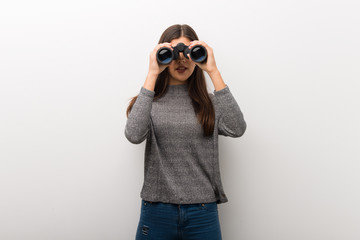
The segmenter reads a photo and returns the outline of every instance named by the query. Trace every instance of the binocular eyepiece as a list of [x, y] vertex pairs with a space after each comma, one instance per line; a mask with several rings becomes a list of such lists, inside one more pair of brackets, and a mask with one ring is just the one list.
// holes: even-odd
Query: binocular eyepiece
[[200, 63], [205, 62], [207, 58], [207, 52], [206, 48], [201, 45], [196, 45], [189, 49], [188, 46], [183, 43], [179, 42], [174, 48], [173, 46], [173, 50], [167, 47], [163, 47], [158, 50], [156, 55], [158, 63], [160, 64], [164, 64], [164, 65], [168, 64], [173, 60], [174, 60], [178, 59], [180, 51], [181, 52], [183, 52], [184, 57], [188, 59], [190, 58], [186, 55], [189, 53], [192, 61]]

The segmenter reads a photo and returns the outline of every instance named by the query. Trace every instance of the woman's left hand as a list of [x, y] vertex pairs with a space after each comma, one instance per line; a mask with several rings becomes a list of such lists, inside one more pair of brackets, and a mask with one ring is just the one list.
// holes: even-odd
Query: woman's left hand
[[188, 59], [193, 62], [203, 70], [207, 72], [209, 74], [217, 70], [217, 68], [214, 56], [213, 49], [203, 41], [195, 40], [191, 42], [188, 48], [190, 49], [194, 46], [197, 45], [201, 45], [206, 48], [207, 52], [207, 58], [206, 62], [200, 63], [195, 62], [191, 60], [190, 54], [188, 54], [186, 55], [190, 58]]

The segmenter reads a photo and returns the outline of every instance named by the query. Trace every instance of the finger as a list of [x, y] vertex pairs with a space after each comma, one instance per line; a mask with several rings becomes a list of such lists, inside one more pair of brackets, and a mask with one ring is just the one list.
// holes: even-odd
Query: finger
[[195, 44], [196, 46], [196, 41], [192, 41], [189, 45], [190, 46], [187, 48], [191, 49]]
[[162, 44], [168, 45], [166, 46], [171, 46], [173, 45], [169, 42], [165, 42]]
[[201, 45], [205, 47], [206, 49], [207, 45], [205, 42], [196, 40], [197, 41], [193, 41], [190, 45], [189, 48], [190, 50], [193, 46], [197, 45]]
[[158, 50], [164, 46], [164, 45], [165, 44], [162, 43], [158, 44], [155, 48], [155, 50]]
[[173, 50], [174, 50], [172, 44], [167, 42], [165, 46], [172, 49]]
[[194, 45], [198, 40], [194, 40], [190, 42], [190, 45]]
[[171, 43], [167, 42], [164, 42], [163, 44], [169, 47], [172, 47]]
[[172, 49], [173, 51], [173, 49], [170, 43], [164, 42], [166, 43], [161, 43], [157, 46], [156, 50], [158, 50], [163, 47], [167, 47]]

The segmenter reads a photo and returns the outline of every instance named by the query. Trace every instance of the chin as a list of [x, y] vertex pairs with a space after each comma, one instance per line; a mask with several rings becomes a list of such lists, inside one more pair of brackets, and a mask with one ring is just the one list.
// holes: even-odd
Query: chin
[[172, 78], [177, 80], [180, 81], [186, 81], [191, 75], [192, 74], [188, 75], [183, 76], [185, 75], [178, 76], [180, 75], [177, 74], [172, 75], [171, 73], [171, 76]]

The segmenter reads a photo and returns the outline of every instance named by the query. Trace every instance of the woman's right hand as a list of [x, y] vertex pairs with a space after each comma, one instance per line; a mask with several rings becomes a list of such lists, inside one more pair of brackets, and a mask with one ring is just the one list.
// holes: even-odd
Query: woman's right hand
[[165, 65], [161, 64], [160, 65], [157, 61], [157, 57], [156, 55], [158, 50], [163, 47], [167, 47], [173, 50], [171, 43], [167, 42], [162, 43], [158, 44], [150, 54], [149, 73], [158, 75], [167, 68], [170, 64], [170, 63]]

